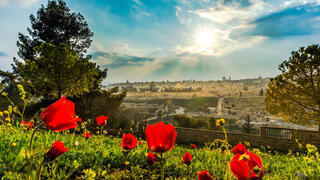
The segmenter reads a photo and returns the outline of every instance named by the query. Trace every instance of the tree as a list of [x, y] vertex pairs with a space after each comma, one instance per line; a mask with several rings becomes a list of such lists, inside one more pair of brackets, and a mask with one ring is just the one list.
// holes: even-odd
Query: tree
[[263, 89], [260, 89], [259, 94], [259, 96], [263, 96], [264, 94], [264, 93]]
[[249, 134], [251, 132], [253, 125], [254, 124], [251, 124], [252, 121], [249, 115], [247, 115], [244, 119], [244, 124], [242, 125], [243, 129], [243, 133], [244, 132]]
[[185, 115], [174, 115], [173, 118], [177, 126], [180, 127], [192, 128], [193, 126], [193, 119]]
[[162, 111], [160, 109], [157, 114], [157, 117], [160, 122], [162, 119]]
[[320, 124], [320, 49], [319, 45], [311, 45], [306, 48], [302, 47], [297, 51], [293, 51], [289, 59], [280, 64], [279, 67], [281, 74], [275, 77], [270, 79], [267, 90], [265, 102], [267, 111], [274, 115], [280, 116], [287, 121], [302, 124], [308, 124], [315, 123]]
[[34, 60], [36, 53], [34, 47], [40, 46], [42, 42], [46, 42], [55, 45], [59, 45], [62, 43], [67, 44], [74, 51], [81, 54], [83, 56], [84, 54], [90, 46], [92, 41], [91, 39], [93, 35], [86, 22], [83, 16], [79, 13], [71, 13], [65, 2], [62, 0], [49, 0], [46, 7], [42, 6], [37, 12], [37, 17], [30, 15], [31, 27], [33, 29], [27, 28], [27, 30], [30, 36], [24, 35], [21, 33], [19, 33], [19, 42], [17, 40], [18, 54], [21, 59], [25, 59]]
[[[22, 60], [21, 62], [16, 58], [14, 58], [13, 71], [12, 73], [6, 72], [6, 75], [2, 70], [0, 74], [2, 78], [7, 78], [6, 83], [20, 82], [26, 87], [26, 91], [30, 92], [34, 95], [39, 97], [45, 94], [44, 98], [55, 99], [57, 94], [60, 95], [61, 87], [55, 89], [55, 88], [46, 83], [50, 80], [36, 76], [38, 74], [31, 74], [35, 72], [32, 68], [37, 67], [42, 68], [46, 61], [45, 58], [50, 58], [52, 68], [53, 68], [56, 73], [63, 60], [74, 61], [73, 67], [77, 73], [73, 74], [78, 80], [68, 92], [67, 94], [72, 96], [82, 94], [81, 92], [95, 90], [101, 88], [101, 82], [106, 77], [107, 69], [102, 70], [94, 63], [89, 61], [91, 56], [85, 54], [90, 46], [92, 41], [91, 39], [93, 35], [84, 18], [80, 13], [71, 13], [65, 2], [62, 0], [49, 0], [46, 7], [42, 5], [38, 11], [36, 17], [30, 14], [31, 28], [27, 28], [29, 35], [25, 35], [19, 32], [19, 40], [17, 41], [18, 55]], [[51, 73], [48, 67], [44, 67], [49, 75]], [[34, 86], [29, 85], [36, 82], [37, 85], [36, 90]], [[65, 74], [63, 78], [68, 78], [69, 74]], [[60, 55], [58, 54], [70, 55], [68, 57]], [[52, 53], [48, 52], [50, 49], [54, 51]], [[92, 80], [89, 85], [88, 86], [88, 80]], [[85, 78], [87, 82], [82, 82]], [[38, 82], [39, 78], [43, 81]], [[43, 43], [48, 43], [47, 45], [43, 45]], [[55, 59], [55, 55], [59, 55]], [[40, 52], [41, 57], [38, 56]]]
[[74, 51], [70, 50], [69, 46], [62, 44], [59, 46], [47, 43], [43, 43], [39, 46], [34, 48], [36, 53], [39, 55], [32, 60], [25, 60], [24, 64], [20, 63], [17, 67], [19, 70], [22, 77], [22, 83], [32, 94], [43, 97], [46, 99], [55, 99], [60, 98], [63, 94], [69, 96], [77, 96], [82, 95], [86, 92], [89, 92], [89, 89], [93, 87], [96, 80], [95, 76], [98, 76], [95, 65], [84, 59], [79, 59], [79, 55]]

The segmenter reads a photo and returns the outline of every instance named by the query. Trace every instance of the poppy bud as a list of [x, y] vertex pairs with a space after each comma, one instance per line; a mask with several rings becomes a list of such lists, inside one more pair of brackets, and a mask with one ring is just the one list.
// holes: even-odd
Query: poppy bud
[[183, 160], [184, 164], [190, 165], [191, 161], [192, 161], [192, 157], [190, 153], [188, 152], [186, 152], [183, 157]]
[[50, 149], [46, 154], [48, 156], [52, 159], [50, 160], [54, 160], [55, 159], [62, 154], [68, 151], [68, 148], [65, 147], [63, 142], [57, 141], [56, 140]]

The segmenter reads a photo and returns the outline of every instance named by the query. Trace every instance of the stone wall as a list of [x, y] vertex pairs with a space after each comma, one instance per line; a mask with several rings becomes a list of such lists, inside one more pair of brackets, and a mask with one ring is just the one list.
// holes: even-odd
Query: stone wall
[[[274, 149], [285, 151], [290, 150], [299, 150], [295, 139], [297, 139], [303, 144], [311, 144], [317, 146], [318, 149], [320, 149], [320, 131], [308, 131], [283, 128], [265, 127], [261, 127], [259, 135], [248, 134], [242, 133], [228, 132], [227, 135], [229, 144], [235, 145], [241, 142], [247, 141], [253, 146], [259, 147], [262, 146], [266, 147], [269, 146]], [[202, 144], [212, 142], [216, 139], [224, 139], [224, 133], [221, 131], [216, 131], [206, 130], [187, 128], [176, 127], [177, 134], [176, 143], [193, 143]], [[279, 133], [275, 135], [281, 135], [284, 130], [286, 136], [271, 136], [270, 133], [265, 133], [271, 130]], [[144, 137], [144, 133], [145, 126], [140, 129], [140, 136]], [[290, 132], [289, 136], [286, 135]]]

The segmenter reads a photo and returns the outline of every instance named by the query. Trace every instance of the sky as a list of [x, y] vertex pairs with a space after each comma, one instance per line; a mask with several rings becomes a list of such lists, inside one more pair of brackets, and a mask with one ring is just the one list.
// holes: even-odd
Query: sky
[[[289, 58], [292, 51], [297, 51], [300, 47], [320, 43], [320, 0], [88, 0], [66, 0], [67, 6], [74, 12], [81, 12], [94, 34], [93, 41], [88, 53], [92, 55], [92, 61], [96, 63], [102, 68], [108, 68], [108, 75], [103, 84], [129, 81], [134, 82], [139, 81], [194, 80], [215, 80], [220, 79], [224, 76], [234, 79], [265, 77], [273, 77], [279, 74], [278, 65]], [[46, 5], [48, 0], [0, 0], [0, 69], [11, 71], [12, 58], [17, 56], [17, 49], [16, 44], [19, 32], [27, 35], [27, 29], [30, 25], [29, 15], [36, 13], [42, 4]]]

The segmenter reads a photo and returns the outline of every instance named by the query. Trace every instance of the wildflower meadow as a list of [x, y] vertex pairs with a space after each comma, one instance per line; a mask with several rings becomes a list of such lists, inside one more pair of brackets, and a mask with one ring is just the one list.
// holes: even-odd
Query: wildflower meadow
[[[86, 120], [77, 117], [74, 111], [75, 104], [64, 96], [56, 102], [39, 112], [39, 117], [27, 122], [23, 120], [23, 113], [13, 104], [6, 110], [0, 111], [0, 173], [1, 179], [201, 179], [298, 179], [308, 178], [310, 179], [320, 179], [320, 157], [317, 148], [310, 144], [305, 147], [298, 143], [301, 151], [282, 153], [272, 150], [268, 147], [253, 148], [248, 142], [240, 142], [235, 146], [228, 145], [227, 134], [219, 146], [214, 146], [214, 142], [203, 145], [189, 144], [176, 144], [175, 140], [178, 135], [173, 124], [167, 124], [160, 122], [153, 125], [148, 124], [145, 133], [145, 139], [132, 135], [135, 133], [120, 133], [118, 137], [109, 135], [106, 130], [108, 117], [103, 115], [97, 117], [95, 121], [101, 132], [91, 132], [86, 129]], [[224, 119], [219, 119], [216, 125], [224, 130]], [[23, 87], [19, 87], [22, 101], [24, 92]]]

